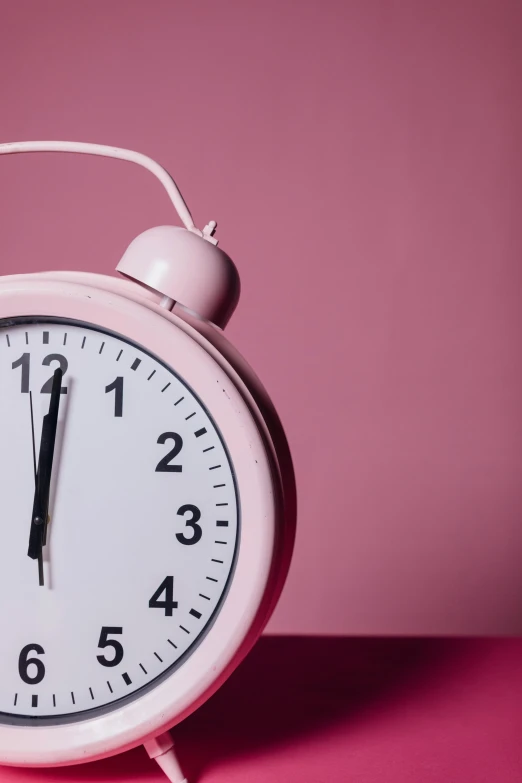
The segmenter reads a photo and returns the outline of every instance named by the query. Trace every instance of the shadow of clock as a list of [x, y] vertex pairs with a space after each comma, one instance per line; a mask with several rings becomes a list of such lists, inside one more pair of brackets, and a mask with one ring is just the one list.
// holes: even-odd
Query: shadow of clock
[[[303, 740], [338, 724], [339, 730], [348, 732], [353, 723], [397, 707], [418, 695], [424, 687], [431, 688], [467, 662], [463, 652], [470, 647], [464, 640], [425, 639], [290, 637], [264, 637], [222, 688], [202, 707], [174, 730], [180, 763], [191, 783], [197, 783], [205, 771], [218, 766], [223, 761], [250, 755], [259, 756], [282, 744], [287, 748], [295, 742], [296, 750]], [[31, 770], [31, 779], [41, 778], [68, 781], [149, 779], [164, 780], [162, 773], [147, 757], [143, 749], [139, 748], [122, 755], [86, 765], [49, 770]]]

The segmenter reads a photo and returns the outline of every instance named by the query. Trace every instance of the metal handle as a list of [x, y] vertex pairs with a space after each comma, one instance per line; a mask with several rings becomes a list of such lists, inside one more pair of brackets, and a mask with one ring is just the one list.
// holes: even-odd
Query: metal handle
[[190, 231], [211, 241], [216, 225], [214, 221], [210, 221], [203, 231], [196, 228], [189, 210], [175, 182], [168, 172], [158, 163], [146, 155], [130, 150], [109, 146], [90, 143], [63, 141], [25, 141], [23, 142], [12, 142], [0, 144], [0, 154], [11, 154], [37, 152], [58, 152], [88, 154], [114, 158], [128, 161], [139, 165], [145, 168], [157, 177], [164, 187], [184, 226]]

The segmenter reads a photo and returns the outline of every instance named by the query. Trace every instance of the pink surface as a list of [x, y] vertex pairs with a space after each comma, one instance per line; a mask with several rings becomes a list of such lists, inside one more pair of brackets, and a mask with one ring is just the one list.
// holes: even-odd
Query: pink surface
[[[283, 418], [294, 453], [300, 497], [300, 524], [293, 570], [270, 630], [306, 633], [519, 633], [522, 629], [522, 479], [522, 311], [520, 306], [522, 233], [520, 4], [513, 2], [361, 2], [223, 1], [70, 3], [65, 0], [19, 0], [3, 3], [0, 42], [0, 139], [66, 138], [128, 146], [152, 155], [174, 173], [199, 225], [217, 218], [222, 246], [239, 266], [244, 292], [228, 333], [260, 374]], [[111, 272], [129, 241], [143, 229], [173, 220], [172, 208], [150, 175], [124, 163], [50, 156], [10, 157], [0, 161], [0, 272], [56, 268]]]
[[[522, 752], [520, 744], [522, 673], [522, 642], [507, 640], [492, 641], [316, 639], [265, 638], [217, 695], [175, 731], [179, 758], [190, 783], [353, 783], [440, 783], [453, 780], [474, 783], [518, 783], [522, 778]], [[1, 783], [98, 782], [115, 783], [146, 780], [162, 783], [166, 780], [141, 748], [122, 756], [88, 765], [51, 770], [0, 769]]]

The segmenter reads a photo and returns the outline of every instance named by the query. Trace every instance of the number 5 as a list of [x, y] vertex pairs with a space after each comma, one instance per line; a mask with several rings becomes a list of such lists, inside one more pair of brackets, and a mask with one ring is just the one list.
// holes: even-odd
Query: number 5
[[98, 654], [97, 659], [100, 664], [107, 667], [113, 667], [118, 665], [122, 661], [124, 654], [123, 646], [119, 641], [107, 639], [110, 634], [122, 634], [122, 627], [102, 627], [98, 647], [101, 648], [112, 647], [115, 653], [114, 658], [108, 659], [104, 656]]

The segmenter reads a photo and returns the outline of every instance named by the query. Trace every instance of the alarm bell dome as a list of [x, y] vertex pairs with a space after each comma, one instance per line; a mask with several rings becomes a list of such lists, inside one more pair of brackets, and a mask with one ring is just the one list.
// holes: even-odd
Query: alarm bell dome
[[156, 291], [222, 328], [226, 325], [238, 302], [240, 289], [239, 275], [233, 261], [211, 241], [187, 229], [174, 226], [159, 226], [147, 230], [139, 235], [131, 242], [116, 268], [122, 274]]

